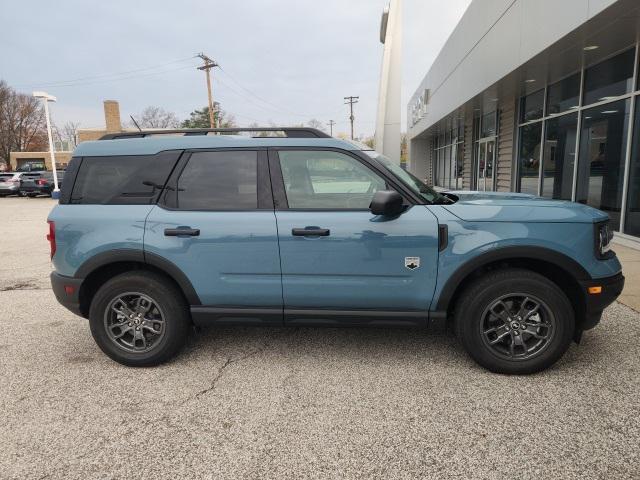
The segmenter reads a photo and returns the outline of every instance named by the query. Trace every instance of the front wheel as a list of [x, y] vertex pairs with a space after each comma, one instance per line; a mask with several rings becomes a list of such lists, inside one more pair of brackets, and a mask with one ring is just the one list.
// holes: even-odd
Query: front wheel
[[187, 307], [181, 293], [173, 284], [163, 277], [152, 272], [135, 271], [120, 275], [109, 280], [97, 291], [91, 304], [89, 318], [92, 335], [102, 351], [115, 361], [125, 365], [142, 367], [158, 365], [172, 358], [182, 347], [186, 341], [190, 325], [190, 320]]
[[575, 327], [574, 311], [568, 299], [558, 286], [541, 275], [527, 270], [510, 269], [487, 273], [470, 285], [462, 295], [457, 306], [455, 318], [457, 335], [472, 358], [482, 366], [496, 373], [513, 374], [528, 374], [543, 370], [554, 364], [569, 348]]

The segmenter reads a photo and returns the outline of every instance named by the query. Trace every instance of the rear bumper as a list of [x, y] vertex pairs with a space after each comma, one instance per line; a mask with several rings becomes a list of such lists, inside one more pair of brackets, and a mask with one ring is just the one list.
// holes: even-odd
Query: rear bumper
[[80, 309], [79, 293], [83, 279], [78, 279], [61, 275], [53, 271], [50, 276], [53, 291], [59, 303], [76, 315], [83, 316]]
[[[596, 326], [600, 321], [603, 310], [617, 299], [622, 292], [624, 287], [625, 279], [621, 272], [613, 276], [581, 282], [585, 297], [585, 318], [583, 326], [583, 330], [587, 330]], [[590, 287], [601, 287], [601, 292], [596, 294], [589, 293]]]
[[48, 186], [21, 186], [19, 190], [20, 192], [31, 193], [46, 194], [50, 194], [52, 190], [52, 187]]
[[0, 194], [6, 195], [9, 194], [17, 194], [18, 192], [18, 188], [17, 186], [11, 187], [6, 187], [2, 186], [1, 188], [0, 186]]

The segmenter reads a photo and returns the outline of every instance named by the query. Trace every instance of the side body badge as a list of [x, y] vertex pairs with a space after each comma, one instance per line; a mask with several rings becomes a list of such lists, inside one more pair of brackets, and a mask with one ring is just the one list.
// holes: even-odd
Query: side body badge
[[414, 270], [420, 267], [420, 257], [405, 257], [405, 266], [407, 269]]

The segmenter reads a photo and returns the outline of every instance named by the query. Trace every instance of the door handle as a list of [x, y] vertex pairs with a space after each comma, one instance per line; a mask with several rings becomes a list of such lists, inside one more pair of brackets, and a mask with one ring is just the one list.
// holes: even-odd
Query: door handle
[[200, 230], [189, 227], [178, 227], [176, 228], [168, 228], [164, 230], [164, 236], [200, 236]]
[[331, 230], [317, 227], [306, 227], [304, 228], [292, 228], [292, 236], [329, 236]]

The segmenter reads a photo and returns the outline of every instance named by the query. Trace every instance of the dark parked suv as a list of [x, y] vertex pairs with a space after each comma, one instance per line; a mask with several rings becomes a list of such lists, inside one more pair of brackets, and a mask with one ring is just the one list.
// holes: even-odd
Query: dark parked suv
[[[24, 196], [36, 196], [41, 194], [45, 194], [50, 196], [54, 188], [54, 183], [53, 172], [47, 171], [42, 172], [24, 173], [20, 179], [20, 184], [18, 190], [19, 195]], [[64, 171], [58, 171], [57, 173], [59, 189], [61, 187], [64, 176]]]

